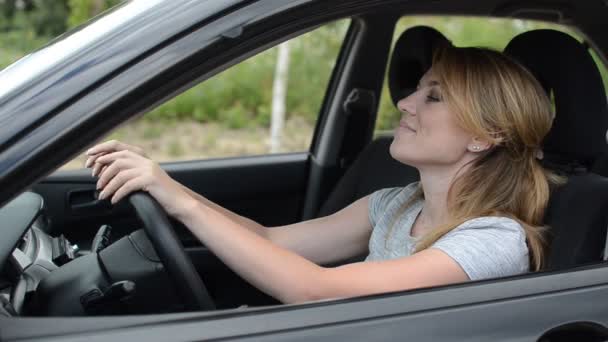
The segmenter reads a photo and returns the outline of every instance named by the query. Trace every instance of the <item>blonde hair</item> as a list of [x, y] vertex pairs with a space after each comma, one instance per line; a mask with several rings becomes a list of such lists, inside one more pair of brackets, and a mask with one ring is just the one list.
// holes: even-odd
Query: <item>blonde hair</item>
[[[470, 164], [469, 168], [455, 178], [448, 192], [448, 212], [450, 221], [435, 228], [422, 238], [416, 247], [416, 252], [426, 249], [454, 228], [470, 219], [483, 216], [497, 216], [508, 217], [518, 221], [524, 229], [529, 250], [531, 270], [539, 270], [543, 264], [544, 250], [544, 230], [543, 221], [550, 194], [550, 185], [562, 183], [563, 179], [543, 168], [536, 157], [543, 139], [550, 129], [553, 117], [551, 102], [544, 90], [530, 72], [510, 58], [498, 52], [482, 48], [458, 48], [445, 45], [435, 53], [432, 65], [433, 74], [439, 82], [443, 99], [454, 114], [462, 127], [473, 135], [490, 142], [493, 146]], [[417, 199], [423, 196], [421, 186], [401, 209], [401, 213]]]

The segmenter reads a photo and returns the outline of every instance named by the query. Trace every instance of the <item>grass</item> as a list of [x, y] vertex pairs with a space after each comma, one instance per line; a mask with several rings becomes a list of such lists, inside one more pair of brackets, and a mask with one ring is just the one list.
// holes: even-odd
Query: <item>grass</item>
[[[260, 127], [243, 129], [231, 129], [216, 123], [202, 123], [194, 121], [184, 121], [164, 124], [143, 119], [127, 123], [99, 141], [117, 139], [130, 144], [142, 147], [153, 160], [160, 162], [165, 162], [254, 155], [269, 154], [269, 129]], [[281, 152], [300, 152], [308, 150], [312, 137], [314, 126], [298, 117], [287, 120], [285, 124]], [[62, 166], [63, 170], [83, 168], [85, 158], [83, 154]], [[158, 137], [150, 140], [149, 131], [157, 132], [160, 128], [160, 133]]]
[[41, 47], [52, 38], [46, 37], [37, 37], [32, 30], [26, 31], [18, 31], [0, 32], [0, 69], [2, 69], [28, 54], [29, 53]]

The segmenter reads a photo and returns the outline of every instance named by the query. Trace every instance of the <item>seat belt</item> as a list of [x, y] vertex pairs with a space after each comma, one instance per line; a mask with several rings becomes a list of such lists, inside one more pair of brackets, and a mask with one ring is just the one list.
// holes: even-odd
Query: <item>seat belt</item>
[[[604, 261], [608, 260], [608, 234], [607, 232], [606, 237], [605, 246], [603, 254], [603, 259]], [[608, 232], [608, 228], [607, 226], [607, 230]]]
[[372, 133], [369, 128], [372, 123], [372, 113], [376, 107], [376, 96], [373, 90], [357, 88], [353, 88], [346, 99], [343, 104], [343, 109], [347, 115], [347, 121], [345, 127], [344, 135], [340, 152], [340, 166], [343, 170], [350, 165], [357, 157], [361, 151], [371, 139]]

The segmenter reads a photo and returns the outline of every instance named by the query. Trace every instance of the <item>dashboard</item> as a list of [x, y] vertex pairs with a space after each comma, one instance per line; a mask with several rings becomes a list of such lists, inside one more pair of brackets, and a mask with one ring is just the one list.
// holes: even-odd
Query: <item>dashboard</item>
[[47, 233], [51, 231], [51, 223], [45, 212], [43, 197], [33, 192], [25, 192], [0, 208], [0, 316], [70, 316], [132, 314], [181, 311], [184, 305], [172, 287], [172, 282], [155, 252], [144, 231], [140, 229], [111, 243], [103, 233], [109, 229], [101, 229], [93, 239], [91, 251], [78, 251], [77, 245], [72, 246], [64, 236], [52, 236]]
[[10, 302], [10, 314], [21, 314], [27, 293], [34, 291], [42, 279], [51, 272], [57, 269], [58, 265], [53, 261], [53, 250], [56, 243], [52, 237], [47, 234], [50, 222], [44, 212], [44, 204], [42, 198], [37, 194], [30, 192], [25, 192], [0, 209], [0, 233], [2, 237], [0, 241], [0, 297], [2, 297], [5, 309]]

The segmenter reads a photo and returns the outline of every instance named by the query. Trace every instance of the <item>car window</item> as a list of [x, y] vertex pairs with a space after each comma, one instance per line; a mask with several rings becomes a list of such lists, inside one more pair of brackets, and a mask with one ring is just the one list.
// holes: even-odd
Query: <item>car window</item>
[[[308, 151], [316, 121], [331, 74], [350, 20], [345, 19], [327, 24], [256, 55], [191, 88], [140, 117], [122, 125], [100, 140], [117, 139], [143, 148], [150, 157], [159, 162], [179, 161]], [[84, 156], [80, 156], [64, 165], [63, 169], [82, 168], [84, 161]], [[283, 106], [284, 116], [276, 115]]]
[[[398, 21], [393, 39], [393, 45], [402, 33], [412, 27], [420, 25], [433, 27], [442, 33], [456, 46], [470, 46], [487, 47], [502, 51], [513, 37], [527, 31], [539, 29], [552, 29], [562, 31], [571, 35], [580, 41], [582, 40], [575, 30], [567, 26], [545, 22], [529, 20], [514, 19], [466, 17], [452, 16], [413, 16], [402, 18]], [[381, 101], [376, 122], [374, 136], [392, 134], [395, 127], [401, 115], [392, 102], [386, 81], [381, 96]], [[592, 54], [601, 73], [605, 85], [607, 84], [608, 74], [604, 65], [592, 50]]]

